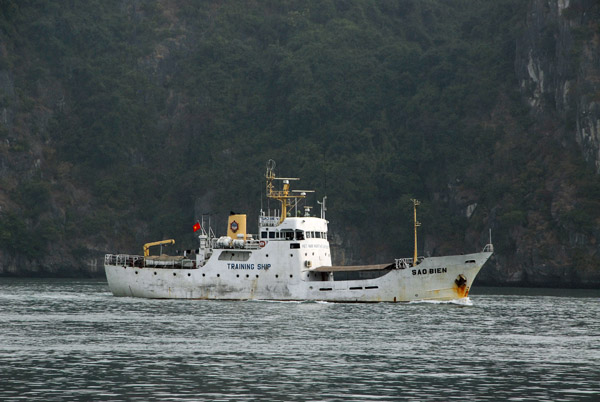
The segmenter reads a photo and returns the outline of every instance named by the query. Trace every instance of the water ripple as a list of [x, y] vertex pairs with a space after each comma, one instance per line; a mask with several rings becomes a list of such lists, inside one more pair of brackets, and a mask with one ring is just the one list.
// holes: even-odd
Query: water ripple
[[17, 401], [109, 400], [114, 401], [227, 401], [276, 400], [299, 401], [436, 400], [538, 400], [569, 401], [592, 400], [599, 394], [598, 377], [600, 370], [600, 305], [598, 297], [524, 294], [473, 294], [468, 304], [445, 303], [369, 304], [237, 302], [154, 300], [112, 297], [103, 281], [29, 280], [3, 280], [0, 284], [0, 400]]

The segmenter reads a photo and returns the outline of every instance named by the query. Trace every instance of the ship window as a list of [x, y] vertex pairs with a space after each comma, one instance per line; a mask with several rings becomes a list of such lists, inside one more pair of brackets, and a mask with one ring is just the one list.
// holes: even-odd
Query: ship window
[[222, 251], [218, 258], [219, 260], [232, 261], [247, 261], [250, 257], [251, 253], [247, 252], [242, 252]]
[[261, 232], [261, 238], [266, 239], [267, 237], [267, 232]]
[[321, 238], [321, 232], [315, 232], [316, 236], [316, 238]]
[[311, 232], [309, 231], [306, 232], [306, 237], [307, 239], [312, 238]]
[[301, 230], [296, 230], [296, 240], [304, 240], [304, 232]]
[[291, 230], [285, 229], [281, 231], [281, 233], [285, 240], [293, 240], [294, 238], [294, 234], [293, 230]]
[[275, 232], [269, 232], [269, 237], [270, 239], [274, 239], [275, 237]]

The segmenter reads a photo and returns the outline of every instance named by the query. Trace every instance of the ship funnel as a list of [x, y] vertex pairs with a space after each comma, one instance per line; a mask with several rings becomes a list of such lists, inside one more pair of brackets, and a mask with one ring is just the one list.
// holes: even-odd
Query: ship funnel
[[241, 234], [245, 241], [246, 239], [246, 214], [231, 214], [229, 217], [228, 223], [227, 236], [233, 239], [238, 239]]

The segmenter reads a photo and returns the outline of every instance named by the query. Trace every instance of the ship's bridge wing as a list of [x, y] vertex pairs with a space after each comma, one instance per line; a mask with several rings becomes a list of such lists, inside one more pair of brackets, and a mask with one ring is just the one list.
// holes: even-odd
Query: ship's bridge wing
[[394, 263], [389, 264], [364, 265], [356, 266], [321, 266], [309, 269], [308, 271], [317, 272], [333, 272], [356, 271], [365, 271], [376, 270], [391, 269], [395, 267]]

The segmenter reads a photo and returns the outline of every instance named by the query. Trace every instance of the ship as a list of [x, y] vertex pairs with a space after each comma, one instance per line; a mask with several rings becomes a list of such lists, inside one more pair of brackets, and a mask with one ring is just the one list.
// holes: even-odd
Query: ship
[[[328, 228], [326, 196], [317, 202], [320, 206], [320, 216], [313, 216], [306, 197], [313, 190], [293, 190], [290, 185], [300, 179], [291, 177], [275, 177], [275, 161], [269, 160], [266, 167], [266, 198], [276, 201], [277, 208], [259, 212], [257, 234], [248, 234], [246, 214], [230, 213], [227, 223], [227, 235], [217, 237], [209, 223], [206, 229], [204, 219], [197, 221], [193, 229], [198, 232], [198, 248], [174, 256], [163, 254], [162, 249], [174, 243], [173, 238], [144, 244], [143, 255], [105, 254], [104, 265], [108, 285], [114, 296], [166, 299], [252, 300], [347, 302], [394, 302], [467, 300], [472, 284], [480, 270], [493, 253], [492, 238], [479, 253], [425, 257], [417, 255], [417, 208], [419, 201], [413, 199], [414, 225], [414, 253], [412, 257], [397, 258], [388, 263], [367, 265], [332, 265]], [[161, 251], [156, 255], [150, 255], [150, 249], [159, 246]]]

